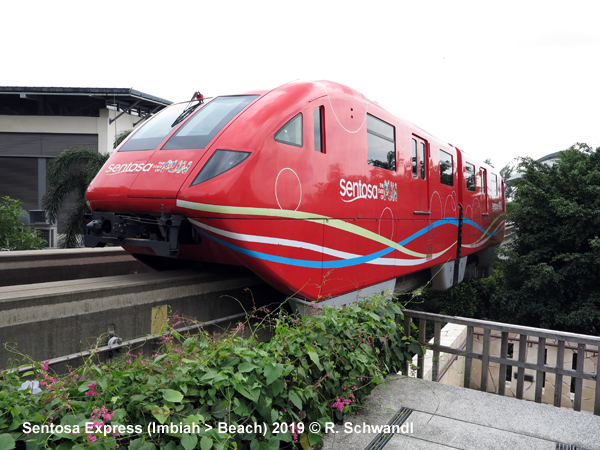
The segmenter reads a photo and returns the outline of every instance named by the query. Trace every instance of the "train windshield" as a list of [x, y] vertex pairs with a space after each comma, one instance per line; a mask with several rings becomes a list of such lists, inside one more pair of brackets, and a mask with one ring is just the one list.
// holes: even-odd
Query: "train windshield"
[[120, 152], [129, 151], [155, 150], [163, 141], [166, 137], [173, 129], [175, 120], [182, 114], [188, 103], [181, 103], [170, 106], [152, 118], [130, 137], [119, 150]]
[[239, 113], [258, 96], [254, 95], [240, 96], [218, 97], [208, 103], [198, 111], [172, 135], [162, 148], [162, 150], [193, 149], [204, 149], [221, 130]]

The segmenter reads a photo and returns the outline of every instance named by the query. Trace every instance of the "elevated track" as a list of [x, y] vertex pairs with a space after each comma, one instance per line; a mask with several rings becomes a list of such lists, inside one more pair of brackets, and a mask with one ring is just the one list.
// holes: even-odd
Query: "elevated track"
[[[96, 268], [96, 277], [0, 286], [0, 369], [28, 362], [18, 355], [26, 354], [38, 362], [87, 350], [95, 344], [105, 345], [111, 336], [117, 336], [124, 341], [159, 332], [164, 318], [174, 312], [204, 322], [238, 314], [246, 310], [251, 310], [256, 302], [258, 306], [283, 300], [279, 294], [250, 272], [240, 268], [210, 266], [195, 270], [180, 270], [157, 272], [132, 273], [105, 276], [101, 263]], [[48, 262], [54, 255], [44, 261], [43, 251], [36, 263], [50, 271], [54, 270]], [[73, 254], [75, 259], [87, 258], [85, 250]], [[71, 273], [76, 276], [82, 273], [74, 268]], [[58, 270], [68, 266], [63, 260]], [[115, 269], [108, 264], [105, 268]], [[91, 253], [97, 250], [87, 249]]]

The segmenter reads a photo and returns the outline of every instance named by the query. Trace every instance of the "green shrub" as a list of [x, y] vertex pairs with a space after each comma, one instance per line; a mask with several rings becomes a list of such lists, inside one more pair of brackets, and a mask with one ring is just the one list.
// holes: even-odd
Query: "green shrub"
[[29, 227], [23, 226], [20, 220], [24, 213], [22, 208], [23, 202], [19, 200], [10, 198], [9, 196], [5, 196], [0, 199], [0, 250], [30, 250], [43, 249], [45, 245], [46, 241], [40, 237], [38, 232]]
[[[38, 369], [27, 374], [29, 382], [15, 372], [4, 372], [0, 378], [0, 447], [7, 450], [26, 442], [26, 448], [85, 449], [129, 448], [133, 450], [213, 448], [266, 449], [320, 447], [326, 424], [337, 421], [363, 403], [370, 391], [389, 374], [398, 372], [402, 364], [422, 350], [413, 338], [406, 338], [402, 331], [403, 315], [399, 305], [380, 299], [372, 299], [353, 306], [317, 310], [315, 316], [299, 318], [278, 314], [274, 320], [274, 335], [269, 342], [258, 342], [254, 337], [240, 338], [245, 325], [240, 323], [233, 334], [217, 339], [205, 332], [195, 336], [182, 336], [172, 329], [163, 336], [161, 351], [151, 357], [128, 354], [114, 364], [93, 364], [90, 359], [80, 368], [60, 377], [49, 374], [47, 363], [37, 364]], [[34, 429], [34, 425], [47, 427]]]

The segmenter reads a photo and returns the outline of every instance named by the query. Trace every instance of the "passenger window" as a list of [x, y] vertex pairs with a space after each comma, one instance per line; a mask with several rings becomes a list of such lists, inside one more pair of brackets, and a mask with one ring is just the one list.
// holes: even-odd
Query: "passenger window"
[[424, 141], [413, 138], [412, 141], [412, 154], [411, 158], [412, 170], [412, 175], [414, 179], [418, 178], [420, 172], [420, 179], [425, 180], [426, 178], [426, 170], [427, 156], [426, 145]]
[[[165, 144], [161, 150], [196, 149], [204, 149], [226, 125], [257, 97], [255, 96], [228, 96], [216, 98], [201, 108], [183, 124]], [[177, 118], [170, 126], [175, 126], [181, 119]]]
[[275, 133], [274, 138], [275, 141], [281, 143], [298, 147], [303, 147], [303, 125], [302, 114], [300, 113], [295, 116], [283, 126], [280, 130]]
[[411, 158], [412, 166], [412, 174], [413, 178], [417, 178], [418, 169], [417, 152], [417, 143], [416, 139], [412, 139], [412, 160]]
[[453, 186], [453, 156], [442, 150], [440, 150], [440, 180], [441, 184], [444, 184], [449, 186]]
[[396, 170], [395, 130], [393, 126], [367, 113], [367, 136], [368, 164], [377, 167], [393, 171]]
[[474, 191], [476, 190], [475, 181], [475, 168], [474, 164], [466, 163], [466, 173], [465, 177], [466, 185], [466, 189], [470, 191]]
[[323, 153], [325, 152], [324, 127], [324, 107], [320, 106], [319, 108], [315, 109], [313, 113], [314, 131], [314, 147], [315, 151]]
[[481, 191], [484, 195], [486, 193], [487, 185], [487, 174], [485, 169], [483, 168], [482, 167], [480, 171], [481, 183]]
[[498, 188], [497, 177], [495, 174], [491, 174], [491, 191], [494, 196], [498, 195]]
[[424, 142], [420, 142], [420, 146], [421, 150], [420, 155], [421, 158], [420, 163], [421, 175], [421, 179], [424, 180], [426, 179], [426, 166], [427, 156], [426, 147]]

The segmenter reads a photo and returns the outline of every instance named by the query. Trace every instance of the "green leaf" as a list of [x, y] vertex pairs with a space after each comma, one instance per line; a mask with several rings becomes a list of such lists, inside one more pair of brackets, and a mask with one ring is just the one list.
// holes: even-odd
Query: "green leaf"
[[179, 403], [183, 400], [183, 396], [184, 397], [182, 393], [171, 389], [164, 389], [163, 392], [163, 398], [168, 401], [171, 402], [175, 403]]
[[409, 346], [409, 351], [410, 351], [415, 354], [420, 355], [423, 353], [422, 350], [421, 346], [416, 342], [411, 342], [411, 344]]
[[156, 448], [154, 444], [150, 442], [146, 442], [143, 438], [138, 438], [131, 442], [128, 447], [128, 450], [156, 450]]
[[243, 373], [252, 371], [257, 368], [259, 367], [255, 365], [247, 362], [244, 362], [237, 367], [238, 372]]
[[276, 397], [280, 395], [283, 390], [285, 386], [285, 382], [283, 378], [279, 378], [274, 380], [271, 384], [272, 389], [273, 391], [273, 395]]
[[204, 436], [201, 438], [200, 445], [201, 450], [211, 450], [213, 446], [213, 439], [207, 436]]
[[260, 396], [261, 390], [258, 388], [249, 389], [245, 386], [241, 384], [238, 384], [235, 388], [237, 391], [245, 397], [254, 402], [257, 402]]
[[318, 356], [316, 352], [314, 351], [308, 351], [308, 355], [309, 357], [317, 367], [321, 370], [323, 370], [323, 368], [321, 364]]
[[302, 410], [302, 401], [296, 392], [292, 391], [290, 391], [289, 396], [289, 398], [296, 407], [300, 410]]
[[275, 381], [276, 380], [280, 378], [283, 372], [283, 366], [279, 364], [274, 364], [276, 365], [268, 365], [265, 367], [264, 374], [266, 378], [266, 384], [269, 385]]
[[319, 434], [309, 433], [308, 435], [308, 439], [311, 446], [315, 446], [322, 438]]
[[196, 434], [191, 434], [183, 433], [182, 437], [181, 438], [181, 443], [185, 450], [191, 450], [195, 448], [198, 442], [198, 438]]
[[164, 424], [168, 418], [170, 414], [170, 410], [168, 408], [164, 407], [160, 407], [156, 405], [149, 405], [147, 408], [152, 414], [159, 422], [159, 423]]
[[16, 444], [14, 438], [9, 434], [3, 434], [1, 435], [0, 436], [0, 447], [1, 449], [10, 450], [15, 448]]

